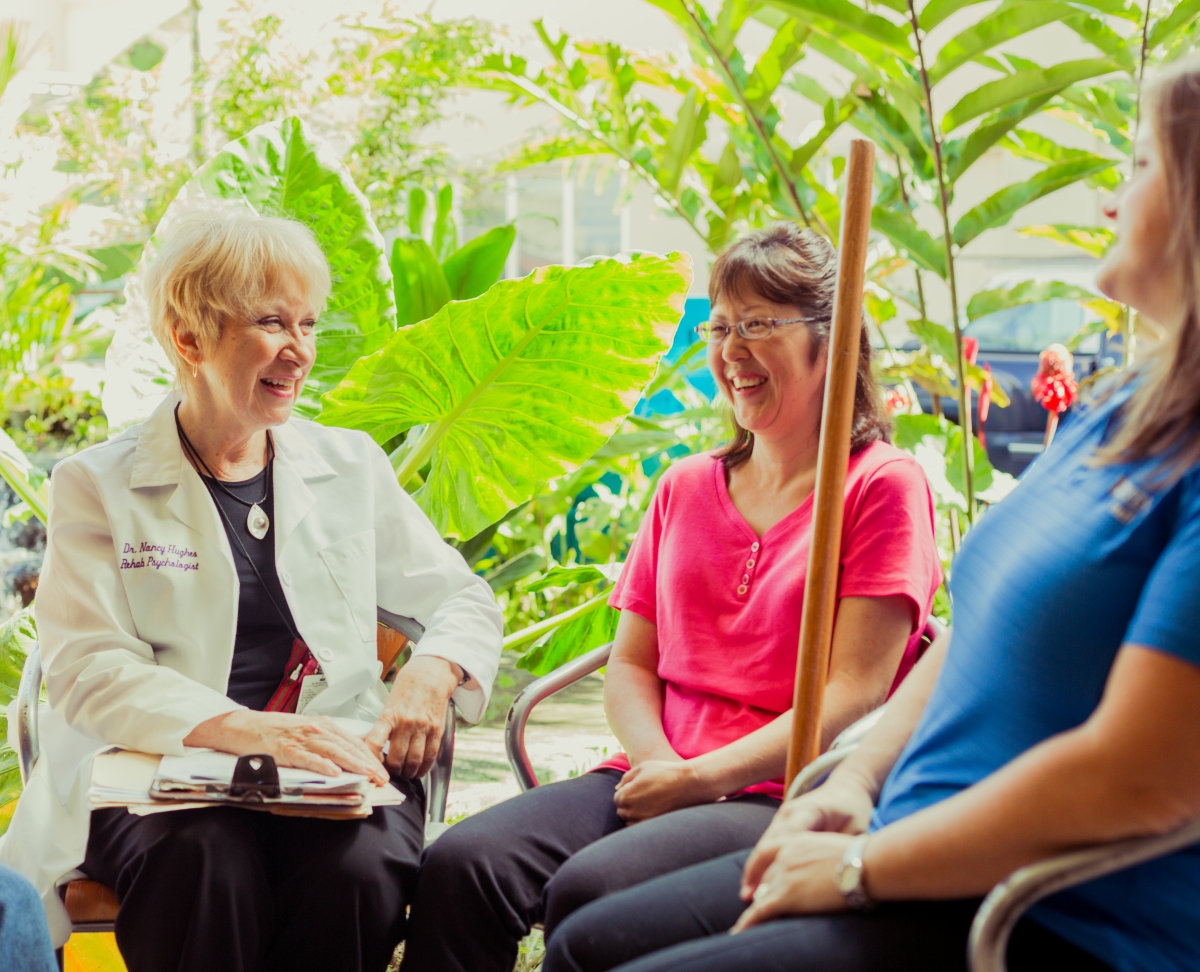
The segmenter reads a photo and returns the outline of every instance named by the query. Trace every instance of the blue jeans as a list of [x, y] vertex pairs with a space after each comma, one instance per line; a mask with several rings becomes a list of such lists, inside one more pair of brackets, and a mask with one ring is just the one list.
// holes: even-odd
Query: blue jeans
[[16, 972], [57, 972], [58, 968], [50, 938], [44, 908], [35, 888], [23, 877], [7, 867], [0, 865], [0, 969]]

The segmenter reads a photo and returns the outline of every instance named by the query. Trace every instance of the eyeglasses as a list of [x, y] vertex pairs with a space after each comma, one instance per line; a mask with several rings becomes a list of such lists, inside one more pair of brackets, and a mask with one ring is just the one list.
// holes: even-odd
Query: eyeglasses
[[789, 319], [755, 318], [739, 321], [732, 326], [707, 320], [696, 326], [695, 331], [700, 338], [710, 344], [720, 344], [734, 330], [744, 339], [750, 341], [768, 338], [777, 326], [789, 324], [815, 322], [824, 319], [817, 317], [798, 317]]

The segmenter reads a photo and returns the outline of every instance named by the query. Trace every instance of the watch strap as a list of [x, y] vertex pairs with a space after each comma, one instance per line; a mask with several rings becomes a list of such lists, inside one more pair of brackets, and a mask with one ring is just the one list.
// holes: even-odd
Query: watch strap
[[838, 888], [852, 910], [867, 911], [874, 907], [875, 903], [870, 897], [866, 889], [863, 859], [866, 845], [870, 835], [865, 833], [855, 838], [847, 848], [836, 870], [835, 877]]

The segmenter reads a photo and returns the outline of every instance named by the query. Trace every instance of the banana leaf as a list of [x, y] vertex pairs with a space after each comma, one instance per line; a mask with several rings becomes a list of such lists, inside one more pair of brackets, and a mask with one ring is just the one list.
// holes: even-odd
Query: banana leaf
[[334, 387], [358, 358], [379, 348], [395, 328], [395, 310], [390, 271], [385, 257], [383, 240], [370, 215], [368, 203], [336, 156], [315, 137], [297, 117], [262, 125], [225, 147], [193, 177], [209, 198], [238, 200], [263, 213], [294, 218], [310, 226], [329, 263], [334, 286], [317, 326], [317, 356], [297, 411], [310, 417], [320, 411], [320, 395]]
[[418, 424], [426, 427], [396, 472], [403, 485], [428, 466], [415, 498], [444, 536], [470, 538], [537, 493], [548, 480], [572, 471], [601, 447], [636, 403], [673, 338], [691, 279], [691, 259], [675, 252], [664, 257], [638, 253], [626, 260], [602, 259], [587, 267], [543, 267], [523, 279], [501, 281], [480, 298], [446, 305], [432, 319], [396, 332], [383, 349], [357, 362], [340, 386], [327, 396], [321, 423], [365, 430], [384, 443]]

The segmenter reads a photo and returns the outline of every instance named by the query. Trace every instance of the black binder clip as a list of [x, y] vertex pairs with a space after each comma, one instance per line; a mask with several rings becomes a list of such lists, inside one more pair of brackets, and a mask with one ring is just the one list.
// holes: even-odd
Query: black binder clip
[[264, 802], [268, 799], [280, 799], [281, 793], [278, 769], [272, 756], [266, 754], [241, 756], [237, 761], [229, 789], [229, 798], [249, 802]]

